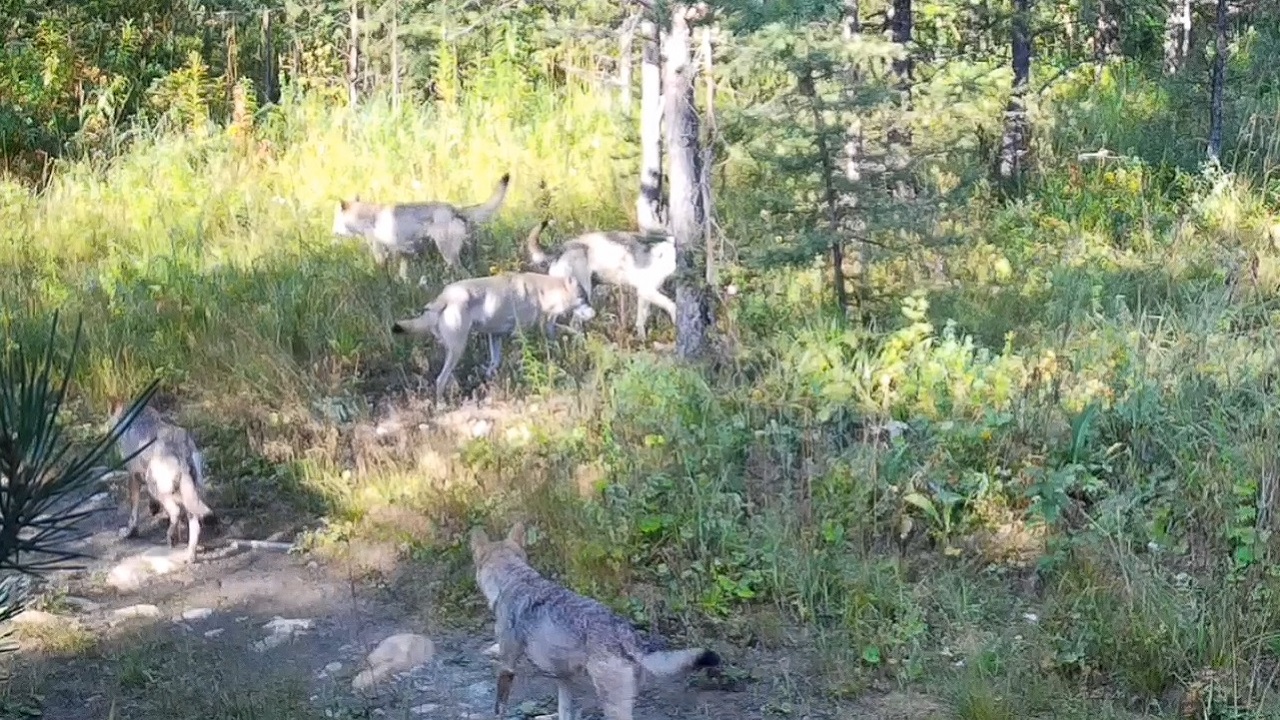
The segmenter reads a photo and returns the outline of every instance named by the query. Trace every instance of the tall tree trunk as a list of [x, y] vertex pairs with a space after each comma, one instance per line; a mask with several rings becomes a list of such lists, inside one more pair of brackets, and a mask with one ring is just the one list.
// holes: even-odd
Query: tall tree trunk
[[639, 194], [637, 200], [637, 224], [641, 231], [665, 231], [666, 224], [663, 203], [662, 141], [663, 99], [660, 35], [657, 24], [648, 19], [641, 24], [641, 34], [643, 41], [641, 76], [641, 102], [640, 123], [641, 165]]
[[707, 219], [703, 202], [699, 120], [694, 98], [690, 19], [694, 12], [688, 4], [677, 2], [670, 5], [671, 28], [665, 42], [666, 67], [664, 76], [665, 92], [664, 108], [667, 122], [667, 150], [669, 166], [671, 229], [675, 239], [677, 267], [675, 275], [676, 284], [677, 328], [676, 353], [683, 359], [697, 359], [707, 356], [713, 324], [710, 293], [705, 281], [706, 254], [704, 228]]
[[839, 203], [839, 194], [836, 188], [836, 169], [833, 156], [829, 148], [826, 123], [824, 122], [822, 102], [816, 91], [812, 67], [805, 66], [799, 79], [799, 92], [807, 99], [813, 122], [823, 184], [824, 198], [828, 219], [828, 229], [831, 234], [830, 246], [833, 272], [833, 284], [835, 300], [841, 312], [842, 319], [847, 317], [848, 301], [843, 270], [843, 250]]
[[1208, 158], [1216, 163], [1220, 162], [1222, 146], [1224, 90], [1228, 44], [1227, 32], [1228, 28], [1228, 11], [1227, 0], [1216, 0], [1216, 29], [1215, 52], [1212, 70], [1211, 87], [1210, 124], [1208, 147]]
[[714, 165], [713, 149], [716, 131], [715, 106], [715, 82], [713, 60], [713, 28], [704, 26], [700, 31], [700, 52], [704, 63], [703, 70], [706, 91], [705, 110], [707, 114], [705, 128], [705, 138], [702, 144], [701, 173], [700, 186], [706, 220], [704, 224], [704, 245], [706, 253], [706, 282], [712, 289], [718, 286], [718, 270], [714, 242], [714, 200], [712, 192], [712, 172]]
[[901, 46], [902, 56], [891, 63], [899, 98], [899, 115], [891, 125], [888, 132], [889, 168], [894, 177], [894, 195], [899, 198], [908, 197], [914, 194], [902, 175], [909, 163], [908, 153], [912, 140], [907, 114], [912, 110], [912, 82], [913, 60], [910, 47], [913, 29], [912, 0], [893, 0], [887, 18], [892, 42]]
[[998, 167], [998, 176], [1001, 180], [1008, 181], [1020, 178], [1025, 169], [1024, 165], [1029, 152], [1030, 126], [1026, 108], [1026, 96], [1029, 84], [1031, 55], [1030, 12], [1031, 0], [1014, 0], [1014, 13], [1012, 27], [1012, 66], [1014, 77], [1012, 92], [1005, 114], [1004, 130], [1002, 134]]
[[1191, 39], [1191, 0], [1169, 0], [1169, 9], [1165, 29], [1163, 70], [1166, 75], [1178, 74], [1183, 68], [1189, 51]]

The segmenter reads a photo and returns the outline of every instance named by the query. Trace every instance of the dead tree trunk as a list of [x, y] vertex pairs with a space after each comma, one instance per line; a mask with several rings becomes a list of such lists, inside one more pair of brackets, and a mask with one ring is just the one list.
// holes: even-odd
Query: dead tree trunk
[[717, 287], [718, 279], [717, 259], [714, 242], [714, 200], [712, 190], [712, 170], [714, 166], [713, 148], [715, 143], [716, 129], [715, 106], [715, 85], [713, 61], [713, 31], [711, 27], [703, 27], [700, 32], [700, 54], [703, 60], [703, 73], [706, 85], [705, 110], [707, 114], [705, 128], [705, 140], [701, 143], [702, 149], [700, 186], [706, 220], [704, 224], [704, 245], [706, 252], [706, 280], [708, 285], [713, 288]]
[[707, 356], [713, 324], [710, 293], [706, 281], [706, 255], [704, 227], [707, 221], [701, 185], [703, 178], [699, 137], [699, 120], [694, 100], [691, 21], [700, 14], [684, 2], [670, 5], [671, 27], [665, 43], [666, 66], [664, 76], [670, 192], [670, 219], [676, 247], [676, 353], [682, 359], [699, 359]]
[[358, 11], [358, 0], [351, 0], [349, 27], [349, 45], [347, 63], [347, 77], [349, 96], [349, 103], [352, 108], [357, 104], [359, 92], [358, 88], [360, 55], [359, 48], [360, 41]]
[[641, 24], [643, 47], [641, 74], [641, 106], [640, 119], [641, 165], [639, 194], [637, 200], [637, 223], [640, 231], [665, 231], [666, 225], [662, 198], [663, 194], [662, 149], [663, 99], [660, 34], [656, 23], [647, 20]]
[[1227, 0], [1216, 0], [1216, 29], [1215, 52], [1212, 70], [1210, 112], [1210, 127], [1208, 145], [1208, 158], [1216, 164], [1221, 161], [1226, 63], [1228, 48], [1228, 11]]
[[1169, 0], [1169, 9], [1165, 27], [1164, 54], [1163, 70], [1166, 75], [1178, 74], [1183, 68], [1189, 51], [1191, 40], [1191, 0]]
[[998, 177], [1005, 182], [1020, 178], [1025, 169], [1024, 164], [1029, 153], [1030, 135], [1030, 125], [1026, 107], [1026, 96], [1029, 84], [1031, 55], [1030, 12], [1031, 0], [1014, 0], [1014, 13], [1012, 27], [1012, 66], [1014, 77], [1012, 92], [1006, 109], [998, 165]]

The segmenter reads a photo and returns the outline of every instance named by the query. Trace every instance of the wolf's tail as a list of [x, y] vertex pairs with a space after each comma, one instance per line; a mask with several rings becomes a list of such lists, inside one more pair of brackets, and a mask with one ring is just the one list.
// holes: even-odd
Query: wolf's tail
[[439, 323], [441, 313], [446, 304], [434, 300], [426, 306], [421, 314], [414, 318], [394, 322], [391, 328], [392, 334], [402, 334], [420, 336], [434, 333]]
[[550, 219], [544, 219], [531, 231], [526, 240], [526, 249], [532, 263], [536, 265], [541, 265], [547, 261], [548, 256], [540, 246], [539, 241], [540, 235], [547, 225], [551, 223]]
[[486, 222], [494, 216], [503, 204], [510, 183], [510, 173], [504, 173], [499, 182], [493, 194], [485, 203], [464, 208], [459, 211], [469, 222], [477, 224]]
[[649, 652], [640, 658], [641, 664], [650, 674], [661, 677], [672, 676], [697, 669], [718, 667], [721, 662], [720, 656], [712, 650], [701, 648], [691, 648], [682, 650]]
[[192, 474], [191, 483], [184, 482], [180, 483], [179, 492], [183, 506], [187, 513], [194, 515], [202, 519], [210, 518], [214, 515], [212, 511], [203, 500], [201, 490], [201, 485], [197, 484], [196, 477]]

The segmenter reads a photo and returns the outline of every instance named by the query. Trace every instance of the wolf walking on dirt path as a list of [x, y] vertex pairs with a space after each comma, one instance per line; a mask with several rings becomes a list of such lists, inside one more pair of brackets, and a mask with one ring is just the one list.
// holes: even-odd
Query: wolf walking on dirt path
[[[125, 464], [131, 509], [129, 522], [120, 532], [121, 538], [131, 538], [137, 534], [141, 511], [141, 490], [145, 487], [153, 505], [157, 503], [166, 511], [169, 519], [168, 540], [171, 547], [177, 545], [180, 532], [180, 520], [185, 514], [188, 524], [187, 562], [194, 562], [201, 529], [201, 521], [213, 514], [202, 497], [206, 485], [202, 455], [188, 431], [177, 425], [166, 421], [152, 408], [143, 406], [130, 425], [119, 437], [117, 446], [122, 457], [129, 458]], [[112, 405], [110, 421], [113, 425], [119, 423], [127, 409], [121, 400]]]
[[573, 681], [584, 676], [591, 681], [607, 720], [632, 720], [637, 693], [645, 677], [672, 677], [701, 668], [718, 668], [722, 660], [714, 651], [702, 648], [668, 650], [657, 637], [641, 635], [631, 624], [596, 600], [587, 598], [544, 578], [526, 562], [524, 525], [517, 522], [503, 539], [491, 542], [483, 529], [473, 529], [470, 538], [476, 581], [495, 616], [498, 668], [495, 713], [501, 718], [510, 695], [517, 661], [526, 656], [540, 671], [556, 677], [559, 720], [574, 719]]

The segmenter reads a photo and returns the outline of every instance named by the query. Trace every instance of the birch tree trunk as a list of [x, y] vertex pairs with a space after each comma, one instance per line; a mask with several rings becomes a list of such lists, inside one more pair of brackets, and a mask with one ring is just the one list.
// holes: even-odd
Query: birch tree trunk
[[641, 77], [641, 94], [640, 131], [641, 153], [640, 185], [636, 208], [638, 229], [647, 232], [666, 232], [662, 198], [663, 194], [662, 149], [663, 99], [660, 37], [658, 26], [650, 20], [644, 20], [639, 28], [643, 43]]
[[619, 58], [618, 83], [620, 90], [620, 99], [624, 112], [629, 116], [632, 110], [633, 100], [633, 43], [639, 21], [639, 15], [631, 15], [622, 24], [619, 39]]
[[1183, 69], [1189, 51], [1191, 39], [1191, 0], [1169, 0], [1169, 9], [1165, 27], [1164, 56], [1163, 70], [1166, 75], [1175, 75]]
[[711, 297], [706, 281], [706, 256], [705, 239], [706, 209], [703, 202], [699, 120], [694, 100], [694, 94], [690, 20], [696, 11], [687, 4], [678, 2], [671, 5], [671, 29], [664, 44], [666, 57], [664, 110], [666, 115], [671, 229], [675, 239], [677, 267], [675, 275], [677, 319], [676, 353], [682, 359], [700, 359], [708, 354], [712, 324]]

